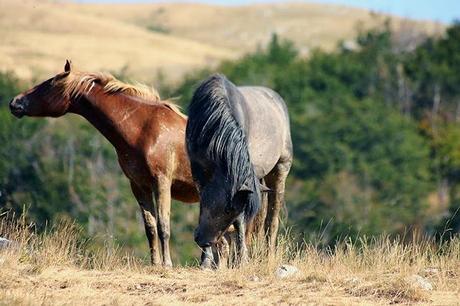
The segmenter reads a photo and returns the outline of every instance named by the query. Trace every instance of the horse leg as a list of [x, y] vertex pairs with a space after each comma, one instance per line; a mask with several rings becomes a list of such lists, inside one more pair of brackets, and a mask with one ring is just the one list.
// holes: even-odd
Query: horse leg
[[[261, 197], [261, 207], [259, 211], [256, 215], [254, 221], [255, 224], [254, 229], [254, 234], [256, 235], [257, 239], [263, 239], [265, 234], [264, 230], [264, 226], [265, 220], [267, 216], [268, 198], [267, 192], [262, 192]], [[265, 179], [261, 179], [261, 183], [264, 185], [266, 184]]]
[[161, 245], [163, 261], [163, 265], [168, 267], [172, 267], [172, 263], [170, 253], [169, 243], [170, 237], [170, 221], [171, 199], [171, 181], [168, 179], [163, 177], [159, 177], [157, 186], [155, 194], [155, 200], [158, 210], [158, 230], [160, 243]]
[[267, 212], [268, 201], [268, 197], [266, 192], [261, 193], [261, 202], [260, 209], [251, 221], [246, 224], [246, 244], [250, 249], [252, 251], [256, 253], [260, 251], [260, 247], [264, 245], [265, 237], [264, 225]]
[[291, 161], [283, 163], [279, 162], [266, 178], [267, 185], [271, 190], [268, 194], [268, 202], [267, 215], [265, 221], [265, 233], [269, 249], [270, 254], [274, 253], [279, 224], [279, 217], [280, 211], [284, 203], [285, 182], [290, 169]]
[[245, 241], [245, 225], [244, 218], [245, 217], [241, 216], [237, 218], [233, 224], [235, 228], [236, 232], [236, 237], [235, 241], [236, 247], [236, 266], [238, 266], [247, 262], [248, 260], [248, 256], [247, 249]]
[[200, 267], [202, 269], [211, 269], [214, 265], [214, 258], [212, 248], [213, 247], [210, 246], [203, 248], [202, 251]]
[[151, 258], [151, 263], [154, 265], [158, 265], [160, 262], [160, 258], [158, 250], [158, 241], [157, 224], [156, 213], [153, 201], [152, 194], [152, 190], [148, 188], [139, 187], [138, 185], [131, 181], [131, 188], [134, 195], [139, 204], [144, 222], [145, 231], [148, 240]]
[[222, 236], [219, 240], [217, 244], [215, 246], [215, 256], [216, 260], [215, 264], [217, 268], [227, 267], [229, 256], [230, 251], [228, 241], [225, 236]]

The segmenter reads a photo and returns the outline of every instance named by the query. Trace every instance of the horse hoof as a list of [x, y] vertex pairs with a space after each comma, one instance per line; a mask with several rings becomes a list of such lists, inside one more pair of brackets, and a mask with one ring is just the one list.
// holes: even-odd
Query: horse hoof
[[171, 269], [173, 267], [172, 262], [164, 262], [163, 265], [164, 269], [165, 268]]
[[213, 267], [212, 261], [208, 259], [206, 259], [202, 261], [200, 265], [200, 269], [205, 270], [211, 270]]

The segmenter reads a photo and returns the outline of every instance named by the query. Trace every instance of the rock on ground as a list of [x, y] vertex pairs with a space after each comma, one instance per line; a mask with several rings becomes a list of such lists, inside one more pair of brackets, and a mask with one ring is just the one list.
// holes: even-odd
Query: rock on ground
[[279, 266], [275, 272], [275, 276], [276, 276], [279, 278], [284, 278], [297, 274], [299, 271], [297, 267], [290, 265], [281, 265], [280, 268]]
[[0, 249], [3, 249], [10, 246], [12, 243], [13, 242], [5, 238], [1, 237], [0, 238]]
[[425, 278], [419, 275], [413, 275], [409, 277], [409, 279], [410, 283], [417, 287], [421, 288], [421, 289], [429, 291], [433, 290], [433, 287], [431, 283]]

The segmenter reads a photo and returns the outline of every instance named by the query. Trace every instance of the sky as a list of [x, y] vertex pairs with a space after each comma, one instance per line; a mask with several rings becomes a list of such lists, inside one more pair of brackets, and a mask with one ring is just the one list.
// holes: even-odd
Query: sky
[[[437, 21], [445, 23], [450, 23], [456, 19], [460, 19], [460, 0], [317, 0], [308, 2], [333, 3], [370, 9], [374, 11], [388, 13], [404, 17], [415, 19], [421, 19]], [[236, 5], [269, 2], [286, 2], [282, 0], [182, 0], [181, 2], [196, 2], [216, 4], [227, 5]], [[92, 3], [96, 2], [103, 3], [136, 3], [161, 2], [165, 3], [170, 2], [177, 2], [179, 1], [143, 0], [73, 0], [79, 2]], [[296, 2], [302, 2], [297, 0]]]

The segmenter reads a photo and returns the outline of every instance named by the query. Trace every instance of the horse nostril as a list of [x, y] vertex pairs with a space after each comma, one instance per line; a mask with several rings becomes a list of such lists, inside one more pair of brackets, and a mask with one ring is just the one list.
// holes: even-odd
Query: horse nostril
[[21, 100], [17, 98], [14, 98], [9, 104], [10, 109], [11, 113], [17, 117], [21, 117], [24, 115], [25, 109], [25, 108]]
[[18, 103], [17, 104], [17, 100], [12, 100], [10, 103], [10, 109], [16, 111], [20, 111], [24, 110], [24, 109], [23, 105], [22, 105]]

